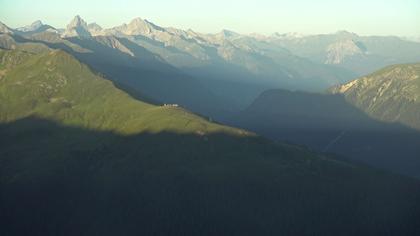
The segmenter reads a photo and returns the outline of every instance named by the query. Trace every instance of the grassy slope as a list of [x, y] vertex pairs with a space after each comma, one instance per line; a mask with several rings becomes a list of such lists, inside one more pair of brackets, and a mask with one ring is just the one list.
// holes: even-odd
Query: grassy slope
[[35, 54], [16, 50], [0, 52], [0, 58], [9, 62], [1, 65], [9, 67], [0, 82], [0, 121], [10, 121], [29, 116], [37, 116], [55, 120], [67, 125], [79, 126], [91, 129], [102, 130], [112, 130], [120, 133], [129, 134], [138, 133], [142, 131], [157, 132], [164, 130], [185, 133], [199, 132], [206, 133], [219, 131], [234, 134], [244, 133], [244, 132], [207, 122], [202, 118], [188, 112], [181, 108], [171, 107], [154, 106], [134, 99], [122, 91], [115, 88], [111, 82], [96, 75], [86, 66], [82, 64], [68, 54], [59, 50]]

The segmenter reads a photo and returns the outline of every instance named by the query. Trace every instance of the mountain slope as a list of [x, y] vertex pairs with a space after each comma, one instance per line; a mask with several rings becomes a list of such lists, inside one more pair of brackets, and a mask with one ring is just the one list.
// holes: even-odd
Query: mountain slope
[[41, 28], [44, 24], [39, 20], [38, 20], [34, 22], [30, 25], [29, 25], [15, 29], [22, 32], [31, 32], [36, 31]]
[[169, 106], [155, 106], [132, 98], [64, 51], [47, 49], [31, 52], [20, 50], [26, 45], [18, 45], [16, 50], [0, 50], [2, 76], [0, 82], [0, 221], [4, 223], [0, 230], [1, 235], [79, 235], [198, 234], [202, 235], [285, 234], [313, 235], [330, 233], [348, 235], [396, 233], [401, 234], [414, 234], [418, 232], [417, 221], [419, 212], [420, 184], [414, 180], [384, 173], [364, 166], [343, 161], [296, 146], [271, 142], [244, 131], [212, 123], [181, 108]]
[[[418, 156], [420, 149], [420, 132], [397, 123], [383, 122], [367, 114], [349, 102], [347, 98], [339, 94], [320, 94], [300, 92], [293, 92], [282, 90], [272, 90], [262, 93], [247, 109], [233, 117], [228, 124], [247, 129], [275, 140], [287, 141], [306, 145], [316, 150], [337, 153], [352, 159], [368, 163], [375, 166], [420, 178], [420, 160]], [[392, 105], [388, 104], [390, 111], [392, 111]], [[413, 110], [415, 115], [419, 108]], [[412, 107], [401, 104], [401, 107]], [[401, 117], [410, 116], [401, 114]]]
[[[220, 95], [219, 90], [224, 87], [232, 96], [223, 97], [224, 101], [229, 100], [237, 109], [249, 104], [259, 93], [266, 89], [276, 88], [301, 89], [315, 91], [320, 91], [334, 85], [346, 82], [356, 77], [349, 71], [332, 66], [327, 66], [293, 55], [283, 48], [276, 45], [261, 41], [249, 36], [225, 30], [217, 34], [202, 34], [189, 30], [185, 31], [180, 29], [161, 27], [141, 18], [137, 18], [126, 24], [108, 29], [103, 29], [99, 27], [90, 27], [77, 15], [61, 36], [69, 40], [76, 37], [83, 45], [90, 44], [100, 38], [118, 38], [121, 42], [122, 38], [148, 52], [143, 55], [137, 55], [133, 57], [141, 59], [149, 54], [155, 54], [166, 63], [179, 70], [186, 78], [186, 74], [203, 84], [211, 93]], [[234, 84], [239, 87], [245, 87], [246, 93], [231, 88], [222, 84]], [[102, 55], [97, 55], [96, 60], [102, 60]], [[194, 103], [194, 110], [203, 113], [195, 108], [199, 107]], [[32, 38], [31, 35], [25, 34], [25, 37]], [[119, 46], [111, 49], [120, 50]], [[38, 35], [37, 40], [43, 40]]]
[[180, 108], [167, 106], [155, 106], [135, 100], [123, 92], [115, 88], [112, 83], [94, 74], [87, 66], [80, 63], [75, 58], [61, 50], [55, 50], [38, 54], [17, 50], [0, 50], [0, 61], [8, 62], [2, 65], [2, 75], [0, 83], [0, 121], [8, 122], [26, 117], [33, 116], [41, 117], [59, 121], [64, 124], [100, 130], [108, 130], [126, 134], [137, 133], [142, 131], [157, 132], [163, 130], [185, 132], [200, 132], [205, 133], [215, 131], [223, 131], [240, 132], [210, 123]]
[[406, 65], [399, 65], [391, 66], [367, 76], [337, 87], [333, 89], [333, 92], [343, 94], [347, 101], [365, 112], [376, 119], [387, 122], [397, 122], [413, 128], [420, 129], [420, 64], [410, 64]]
[[14, 30], [10, 28], [6, 25], [4, 23], [0, 22], [0, 33], [5, 34], [13, 34], [14, 32]]
[[[230, 81], [241, 80], [247, 82], [253, 81], [270, 87], [299, 88], [318, 91], [320, 86], [324, 88], [335, 83], [328, 80], [345, 81], [353, 77], [344, 70], [322, 66], [296, 56], [291, 56], [289, 52], [273, 44], [267, 46], [265, 42], [257, 40], [252, 37], [225, 30], [217, 34], [201, 34], [190, 30], [186, 31], [178, 29], [157, 26], [148, 21], [137, 18], [127, 24], [104, 31], [104, 34], [125, 37], [159, 55], [172, 65], [200, 78], [205, 77], [207, 72], [216, 73], [212, 79], [222, 79]], [[314, 81], [305, 87], [305, 81], [310, 81], [310, 78]], [[290, 66], [290, 60], [293, 60], [294, 66]], [[318, 68], [315, 70], [306, 69], [312, 67]], [[320, 83], [317, 88], [315, 80]], [[244, 77], [242, 73], [249, 74]]]
[[[216, 114], [223, 114], [224, 110], [231, 108], [229, 102], [224, 102], [216, 96], [198, 80], [175, 68], [168, 64], [157, 55], [150, 52], [136, 44], [124, 38], [119, 38], [112, 36], [96, 36], [88, 38], [80, 37], [61, 38], [59, 34], [51, 32], [42, 32], [21, 37], [14, 35], [15, 45], [33, 43], [40, 43], [45, 44], [54, 49], [61, 49], [71, 54], [84, 63], [114, 82], [120, 87], [134, 96], [146, 96], [150, 99], [162, 103], [177, 103], [195, 112], [209, 116], [216, 116]], [[0, 43], [7, 45], [11, 43], [6, 44], [0, 38]]]
[[221, 134], [212, 134], [204, 136], [161, 132], [157, 134], [144, 133], [130, 136], [121, 136], [106, 132], [101, 132], [65, 126], [39, 119], [27, 119], [0, 125], [0, 220], [4, 223], [0, 230], [3, 235], [55, 235], [90, 235], [94, 234], [109, 235], [169, 234], [230, 235], [256, 234], [261, 235], [287, 235], [296, 233], [300, 235], [336, 235], [387, 234], [418, 235], [420, 185], [418, 181], [380, 172], [362, 166], [336, 160], [312, 153], [304, 149], [286, 145], [276, 145], [261, 139], [240, 138]]

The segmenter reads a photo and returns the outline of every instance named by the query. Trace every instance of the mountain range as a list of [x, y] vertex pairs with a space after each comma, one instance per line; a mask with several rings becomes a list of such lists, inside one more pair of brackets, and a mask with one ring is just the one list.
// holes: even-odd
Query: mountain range
[[[139, 17], [127, 24], [107, 29], [76, 16], [66, 29], [57, 29], [39, 22], [15, 30], [0, 23], [0, 211], [0, 235], [418, 235], [420, 214], [419, 147], [419, 64], [394, 65], [356, 79], [362, 70], [394, 62], [416, 60], [417, 44], [393, 37], [362, 37], [346, 32], [323, 36], [279, 35], [266, 36], [241, 34], [226, 30], [218, 34], [205, 34], [158, 26]], [[304, 56], [297, 48], [311, 47], [319, 43], [320, 47], [312, 48]], [[408, 52], [392, 52], [388, 42]]]
[[[165, 82], [161, 77], [169, 77], [161, 74], [169, 73], [174, 77], [188, 78], [196, 83], [191, 89], [204, 96], [203, 100], [197, 104], [188, 104], [202, 96], [188, 97], [181, 91], [173, 90], [171, 95], [167, 95], [167, 90], [148, 94], [154, 99], [171, 103], [180, 103], [200, 113], [213, 116], [221, 120], [225, 119], [226, 114], [246, 108], [262, 91], [278, 88], [320, 92], [332, 86], [346, 82], [390, 64], [420, 61], [420, 44], [394, 37], [366, 37], [343, 31], [335, 34], [325, 35], [304, 36], [295, 34], [274, 34], [270, 36], [244, 35], [226, 30], [216, 34], [204, 34], [189, 30], [183, 30], [170, 27], [162, 27], [137, 17], [127, 24], [105, 29], [95, 23], [88, 24], [78, 15], [68, 25], [66, 29], [55, 29], [36, 21], [30, 26], [17, 29], [6, 28], [17, 37], [22, 37], [26, 40], [47, 42], [52, 47], [64, 49], [111, 79], [117, 77], [109, 71], [133, 70], [132, 74], [138, 74], [137, 70], [141, 67]], [[142, 93], [154, 90], [161, 90], [160, 86], [151, 82], [145, 87], [138, 85], [134, 75], [130, 80], [122, 82], [130, 87], [134, 87]], [[141, 65], [137, 65], [127, 68], [126, 60], [141, 61]], [[215, 97], [221, 98], [216, 104], [211, 104]], [[94, 60], [86, 59], [93, 56]], [[181, 78], [176, 84], [182, 83]], [[187, 84], [193, 84], [190, 80]], [[37, 29], [31, 31], [26, 29]]]
[[415, 63], [419, 61], [418, 57], [419, 53], [418, 43], [394, 36], [360, 36], [354, 33], [344, 31], [340, 31], [335, 34], [314, 35], [303, 37], [290, 37], [283, 35], [277, 35], [278, 38], [268, 39], [273, 43], [289, 50], [294, 54], [311, 60], [315, 62], [336, 65], [349, 70], [360, 76], [373, 72], [389, 65], [405, 63]]

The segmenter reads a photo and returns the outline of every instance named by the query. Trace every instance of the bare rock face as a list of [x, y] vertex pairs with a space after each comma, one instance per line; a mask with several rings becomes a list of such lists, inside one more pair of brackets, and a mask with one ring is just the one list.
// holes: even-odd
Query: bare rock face
[[11, 29], [6, 25], [1, 22], [0, 23], [0, 33], [9, 34], [13, 34], [13, 30]]
[[86, 22], [79, 16], [76, 16], [67, 26], [67, 27], [65, 31], [62, 35], [63, 38], [77, 37], [84, 38], [89, 38], [92, 36], [90, 32]]
[[332, 89], [332, 93], [341, 94], [352, 104], [356, 107], [364, 111], [372, 117], [385, 122], [398, 122], [413, 128], [420, 129], [420, 64], [404, 64], [402, 65], [396, 65], [387, 67], [377, 72], [350, 82]]
[[120, 26], [113, 28], [112, 31], [114, 31], [127, 35], [150, 35], [155, 31], [162, 31], [162, 29], [146, 20], [144, 20], [140, 18], [135, 18], [128, 24], [124, 24]]
[[30, 25], [25, 26], [23, 27], [17, 28], [18, 31], [25, 32], [30, 32], [35, 31], [41, 28], [44, 24], [39, 20], [38, 20], [34, 22]]
[[59, 30], [58, 30], [51, 26], [46, 24], [43, 24], [42, 21], [38, 20], [29, 25], [22, 27], [16, 29], [17, 33], [21, 34], [22, 35], [31, 35], [39, 33], [47, 32], [52, 33], [59, 34]]
[[346, 58], [358, 55], [362, 55], [366, 54], [366, 50], [362, 44], [354, 41], [350, 39], [346, 39], [346, 40], [339, 41], [328, 46], [326, 50], [326, 59], [325, 64], [342, 64]]
[[88, 29], [92, 36], [103, 35], [103, 28], [99, 25], [96, 23], [92, 23], [88, 24]]

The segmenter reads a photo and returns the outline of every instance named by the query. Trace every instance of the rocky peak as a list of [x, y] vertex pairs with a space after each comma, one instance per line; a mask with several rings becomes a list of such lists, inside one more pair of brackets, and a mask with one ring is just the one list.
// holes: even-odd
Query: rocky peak
[[75, 16], [71, 22], [67, 25], [67, 28], [82, 27], [87, 27], [87, 23], [78, 15], [76, 16]]
[[87, 38], [91, 37], [87, 24], [78, 14], [77, 16], [75, 16], [73, 20], [68, 24], [66, 29], [64, 33], [63, 32], [63, 37], [67, 38], [70, 37], [74, 37]]
[[154, 34], [154, 32], [159, 31], [167, 31], [163, 28], [158, 26], [147, 20], [143, 20], [143, 19], [139, 17], [134, 19], [130, 22], [130, 23], [119, 26], [112, 29], [111, 28], [111, 32], [117, 32], [124, 35], [140, 35], [149, 36]]
[[91, 23], [87, 25], [88, 29], [92, 36], [93, 35], [101, 35], [103, 30], [103, 28], [101, 26], [94, 22], [95, 23]]
[[31, 29], [35, 30], [43, 26], [43, 24], [40, 20], [36, 20], [38, 21], [33, 22], [30, 26]]
[[135, 18], [127, 25], [126, 32], [129, 35], [138, 35], [149, 34], [152, 32], [152, 28], [148, 22], [140, 18]]
[[0, 23], [0, 33], [5, 33], [12, 34], [13, 32], [13, 30], [8, 27], [8, 26], [1, 22]]
[[326, 64], [342, 64], [346, 58], [353, 56], [359, 55], [363, 55], [367, 53], [367, 49], [366, 48], [361, 42], [357, 42], [351, 39], [344, 39], [331, 44], [327, 47], [326, 52], [327, 57], [325, 63]]
[[95, 22], [93, 23], [88, 24], [88, 29], [90, 29], [98, 31], [102, 30], [102, 27], [96, 23]]
[[227, 39], [232, 38], [239, 36], [239, 34], [233, 31], [228, 30], [224, 29], [219, 33], [216, 35], [219, 36], [219, 37]]
[[34, 22], [30, 25], [19, 28], [16, 30], [23, 32], [28, 32], [35, 31], [39, 29], [43, 26], [45, 25], [39, 20], [38, 20]]

